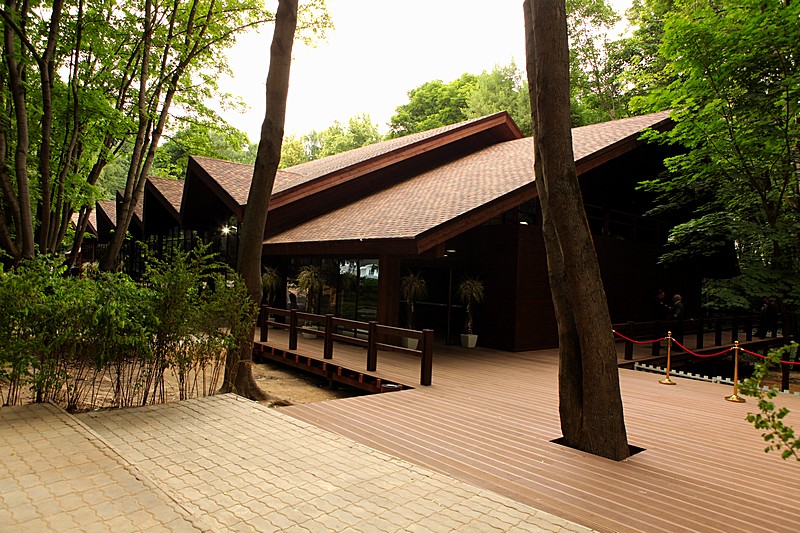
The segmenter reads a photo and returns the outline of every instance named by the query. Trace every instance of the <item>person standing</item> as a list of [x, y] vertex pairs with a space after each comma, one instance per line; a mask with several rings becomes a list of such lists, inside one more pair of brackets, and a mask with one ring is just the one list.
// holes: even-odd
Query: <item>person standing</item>
[[652, 315], [652, 319], [656, 321], [661, 321], [666, 320], [670, 317], [671, 311], [670, 307], [666, 301], [666, 295], [664, 289], [658, 289], [656, 297], [654, 301]]
[[671, 314], [670, 318], [674, 320], [683, 320], [684, 316], [684, 306], [681, 295], [675, 294], [672, 299]]

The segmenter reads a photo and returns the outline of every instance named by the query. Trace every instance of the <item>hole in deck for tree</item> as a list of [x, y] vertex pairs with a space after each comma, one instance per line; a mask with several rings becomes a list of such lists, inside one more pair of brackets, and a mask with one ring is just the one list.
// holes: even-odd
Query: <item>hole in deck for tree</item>
[[[629, 458], [637, 454], [646, 450], [645, 448], [644, 448], [629, 444]], [[550, 442], [573, 449], [577, 449], [570, 446], [567, 446], [564, 441], [564, 437], [560, 437], [552, 440]], [[581, 451], [583, 450], [578, 450]]]

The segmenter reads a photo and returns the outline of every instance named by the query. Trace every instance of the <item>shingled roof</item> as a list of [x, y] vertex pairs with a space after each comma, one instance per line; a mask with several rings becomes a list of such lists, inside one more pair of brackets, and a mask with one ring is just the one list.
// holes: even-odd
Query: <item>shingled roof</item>
[[[407, 160], [448, 142], [454, 142], [481, 132], [495, 130], [499, 141], [522, 137], [521, 133], [505, 111], [451, 125], [373, 144], [298, 165], [278, 171], [273, 188], [270, 208], [280, 207], [314, 192], [318, 193], [394, 163], [399, 159]], [[237, 217], [241, 218], [252, 180], [253, 166], [196, 156], [191, 156], [189, 166], [189, 179], [199, 178], [203, 180]]]
[[180, 221], [180, 213], [185, 181], [167, 178], [149, 177], [146, 186], [145, 203], [149, 194], [156, 198], [160, 203], [170, 214], [176, 221]]
[[[465, 229], [456, 223], [468, 214], [472, 214], [470, 223], [477, 225], [536, 196], [533, 172], [533, 139], [523, 138], [494, 145], [413, 177], [405, 181], [275, 235], [265, 241], [265, 250], [289, 254], [366, 251], [368, 245], [389, 241], [394, 251], [406, 253], [422, 253]], [[636, 146], [641, 132], [645, 129], [663, 127], [668, 121], [668, 112], [664, 112], [573, 129], [574, 154], [579, 173], [583, 173], [607, 160]]]

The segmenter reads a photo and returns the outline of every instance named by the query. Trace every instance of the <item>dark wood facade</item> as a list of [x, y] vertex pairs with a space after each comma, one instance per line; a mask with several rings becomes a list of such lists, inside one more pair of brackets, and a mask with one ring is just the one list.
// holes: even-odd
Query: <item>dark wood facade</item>
[[[301, 264], [326, 262], [331, 281], [322, 295], [331, 303], [330, 312], [340, 308], [345, 291], [338, 269], [367, 260], [379, 263], [376, 310], [366, 313], [386, 325], [401, 325], [405, 312], [399, 293], [400, 278], [409, 271], [420, 272], [428, 283], [429, 297], [417, 305], [416, 326], [435, 329], [439, 341], [456, 342], [463, 328], [464, 310], [453, 289], [465, 275], [478, 276], [486, 284], [486, 301], [476, 308], [475, 327], [481, 345], [516, 351], [555, 346], [557, 339], [533, 174], [532, 140], [524, 139], [507, 113], [499, 114], [366, 147], [282, 170], [277, 177], [265, 233], [264, 263], [275, 265], [289, 278]], [[666, 112], [575, 129], [573, 144], [589, 222], [593, 232], [613, 321], [650, 319], [651, 300], [658, 288], [683, 294], [689, 314], [699, 308], [701, 270], [694, 265], [665, 268], [657, 263], [669, 229], [677, 220], [656, 220], [646, 216], [653, 199], [636, 187], [639, 182], [657, 177], [670, 150], [639, 141], [643, 129], [671, 127]], [[144, 192], [144, 234], [168, 234], [167, 226], [195, 232], [227, 249], [234, 237], [222, 232], [241, 221], [252, 176], [251, 166], [192, 157], [180, 199], [150, 184]]]

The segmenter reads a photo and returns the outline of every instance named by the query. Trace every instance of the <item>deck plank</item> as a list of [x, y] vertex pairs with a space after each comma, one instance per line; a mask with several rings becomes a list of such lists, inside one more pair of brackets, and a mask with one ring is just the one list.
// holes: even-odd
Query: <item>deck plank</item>
[[[609, 461], [549, 442], [561, 435], [558, 416], [557, 353], [553, 350], [515, 353], [437, 345], [434, 353], [433, 386], [419, 387], [419, 360], [405, 355], [380, 352], [377, 373], [364, 372], [366, 357], [362, 349], [336, 344], [333, 363], [415, 387], [411, 390], [281, 408], [283, 412], [386, 452], [601, 531], [797, 531], [796, 496], [800, 490], [800, 465], [763, 452], [764, 441], [743, 418], [756, 407], [753, 398], [743, 405], [724, 401], [723, 397], [730, 394], [731, 386], [676, 378], [677, 387], [660, 386], [657, 375], [620, 369], [620, 376], [629, 442], [646, 450], [622, 462]], [[792, 410], [787, 422], [800, 427], [800, 397], [781, 395], [778, 400]], [[321, 341], [301, 339], [297, 352], [322, 359]], [[285, 337], [273, 334], [269, 344], [286, 350]]]

